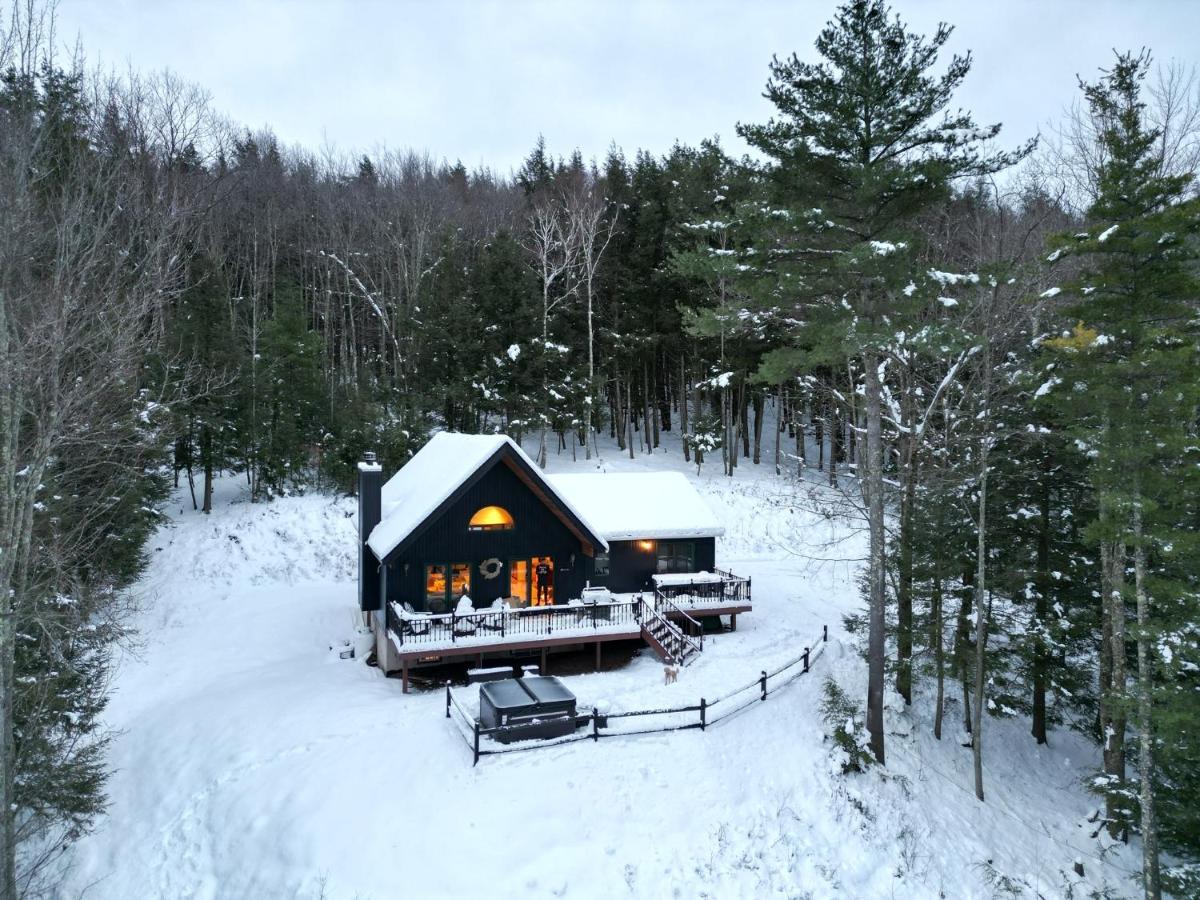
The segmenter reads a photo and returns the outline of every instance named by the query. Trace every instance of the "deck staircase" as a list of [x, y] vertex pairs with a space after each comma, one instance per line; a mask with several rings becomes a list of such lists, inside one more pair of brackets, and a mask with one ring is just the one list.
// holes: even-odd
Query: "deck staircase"
[[684, 633], [681, 628], [652, 606], [643, 602], [641, 606], [641, 635], [646, 644], [650, 646], [664, 663], [671, 663], [681, 666], [688, 666], [702, 651], [702, 644], [694, 638]]

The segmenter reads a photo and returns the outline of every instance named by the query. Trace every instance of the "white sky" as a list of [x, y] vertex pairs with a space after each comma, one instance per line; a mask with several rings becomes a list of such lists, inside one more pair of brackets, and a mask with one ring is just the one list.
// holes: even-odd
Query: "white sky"
[[[59, 42], [70, 45], [78, 35], [92, 63], [148, 71], [169, 68], [210, 90], [215, 107], [252, 128], [269, 124], [283, 142], [347, 151], [410, 147], [474, 167], [486, 163], [504, 174], [518, 165], [541, 132], [557, 156], [579, 147], [586, 157], [602, 157], [612, 141], [630, 153], [638, 147], [664, 153], [675, 139], [692, 144], [715, 134], [735, 154], [746, 149], [733, 132], [736, 121], [764, 121], [772, 110], [761, 96], [772, 53], [814, 58], [813, 40], [836, 6], [834, 0], [665, 0], [661, 2], [544, 0], [355, 0], [59, 0]], [[1077, 96], [1076, 72], [1092, 79], [1116, 49], [1150, 47], [1158, 60], [1200, 60], [1200, 0], [959, 0], [897, 0], [893, 6], [913, 28], [929, 33], [942, 18], [957, 26], [950, 49], [974, 52], [975, 66], [957, 100], [982, 124], [1003, 121], [1002, 143], [1014, 146], [1043, 127]]]

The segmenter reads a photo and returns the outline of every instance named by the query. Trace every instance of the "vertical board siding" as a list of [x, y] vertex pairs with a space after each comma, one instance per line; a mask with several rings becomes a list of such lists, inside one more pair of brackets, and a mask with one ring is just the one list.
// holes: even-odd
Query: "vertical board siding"
[[[548, 556], [554, 560], [556, 597], [559, 602], [578, 596], [590, 571], [591, 559], [585, 556], [581, 542], [508, 466], [496, 459], [485, 473], [436, 519], [388, 566], [387, 589], [388, 601], [407, 601], [420, 611], [424, 606], [424, 573], [426, 565], [465, 562], [472, 565], [471, 596], [476, 606], [488, 606], [496, 597], [508, 595], [509, 560]], [[471, 531], [468, 526], [471, 516], [483, 506], [500, 505], [514, 517], [514, 527], [510, 530]], [[478, 569], [480, 561], [498, 557], [505, 566], [497, 579], [483, 579]]]

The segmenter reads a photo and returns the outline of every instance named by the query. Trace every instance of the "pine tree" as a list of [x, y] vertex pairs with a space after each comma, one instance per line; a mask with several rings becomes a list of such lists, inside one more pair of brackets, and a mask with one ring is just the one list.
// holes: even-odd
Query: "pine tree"
[[883, 717], [885, 580], [884, 465], [881, 366], [883, 349], [903, 322], [904, 290], [912, 271], [903, 251], [913, 246], [907, 235], [913, 217], [945, 196], [952, 179], [995, 171], [1014, 162], [1018, 154], [987, 154], [981, 146], [999, 132], [999, 125], [979, 129], [967, 113], [947, 111], [954, 93], [970, 71], [970, 56], [955, 56], [940, 77], [931, 72], [952, 28], [941, 24], [931, 39], [911, 34], [881, 0], [854, 0], [843, 5], [815, 42], [822, 63], [775, 59], [766, 94], [780, 115], [765, 125], [739, 125], [739, 134], [771, 160], [769, 170], [778, 202], [790, 209], [792, 222], [812, 224], [807, 242], [794, 233], [785, 249], [803, 264], [805, 292], [821, 306], [825, 332], [861, 365], [866, 454], [860, 466], [870, 534], [868, 688], [867, 721], [872, 750], [881, 763], [884, 759]]
[[[1126, 53], [1096, 82], [1082, 86], [1099, 133], [1098, 198], [1088, 214], [1093, 225], [1085, 232], [1057, 239], [1052, 260], [1077, 259], [1083, 274], [1064, 286], [1074, 300], [1065, 311], [1078, 322], [1074, 330], [1046, 344], [1058, 351], [1061, 363], [1047, 384], [1076, 424], [1073, 432], [1092, 460], [1091, 479], [1099, 509], [1088, 535], [1115, 555], [1114, 568], [1125, 570], [1127, 554], [1132, 557], [1133, 591], [1117, 582], [1106, 599], [1115, 656], [1124, 656], [1123, 635], [1128, 601], [1133, 600], [1134, 625], [1128, 629], [1136, 647], [1136, 678], [1131, 686], [1114, 676], [1106, 701], [1121, 712], [1106, 723], [1106, 742], [1129, 714], [1137, 740], [1137, 807], [1143, 846], [1143, 878], [1146, 897], [1161, 896], [1160, 836], [1197, 852], [1196, 830], [1176, 827], [1194, 817], [1195, 796], [1179, 789], [1195, 785], [1196, 745], [1183, 722], [1196, 713], [1194, 662], [1198, 654], [1195, 623], [1199, 618], [1196, 499], [1199, 493], [1196, 409], [1200, 403], [1197, 348], [1200, 344], [1200, 281], [1197, 277], [1200, 204], [1189, 192], [1192, 177], [1162, 174], [1157, 129], [1147, 124], [1140, 86], [1149, 65], [1149, 56]], [[1126, 785], [1111, 778], [1110, 790], [1122, 795]], [[1110, 816], [1122, 804], [1110, 802]], [[1162, 791], [1165, 776], [1172, 790]]]

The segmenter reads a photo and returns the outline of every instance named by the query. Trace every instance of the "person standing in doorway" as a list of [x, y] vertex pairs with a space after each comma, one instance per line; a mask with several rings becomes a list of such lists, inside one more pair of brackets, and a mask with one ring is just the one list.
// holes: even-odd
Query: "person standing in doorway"
[[537, 561], [534, 571], [536, 586], [537, 605], [550, 605], [552, 596], [552, 569], [548, 559], [542, 558]]

